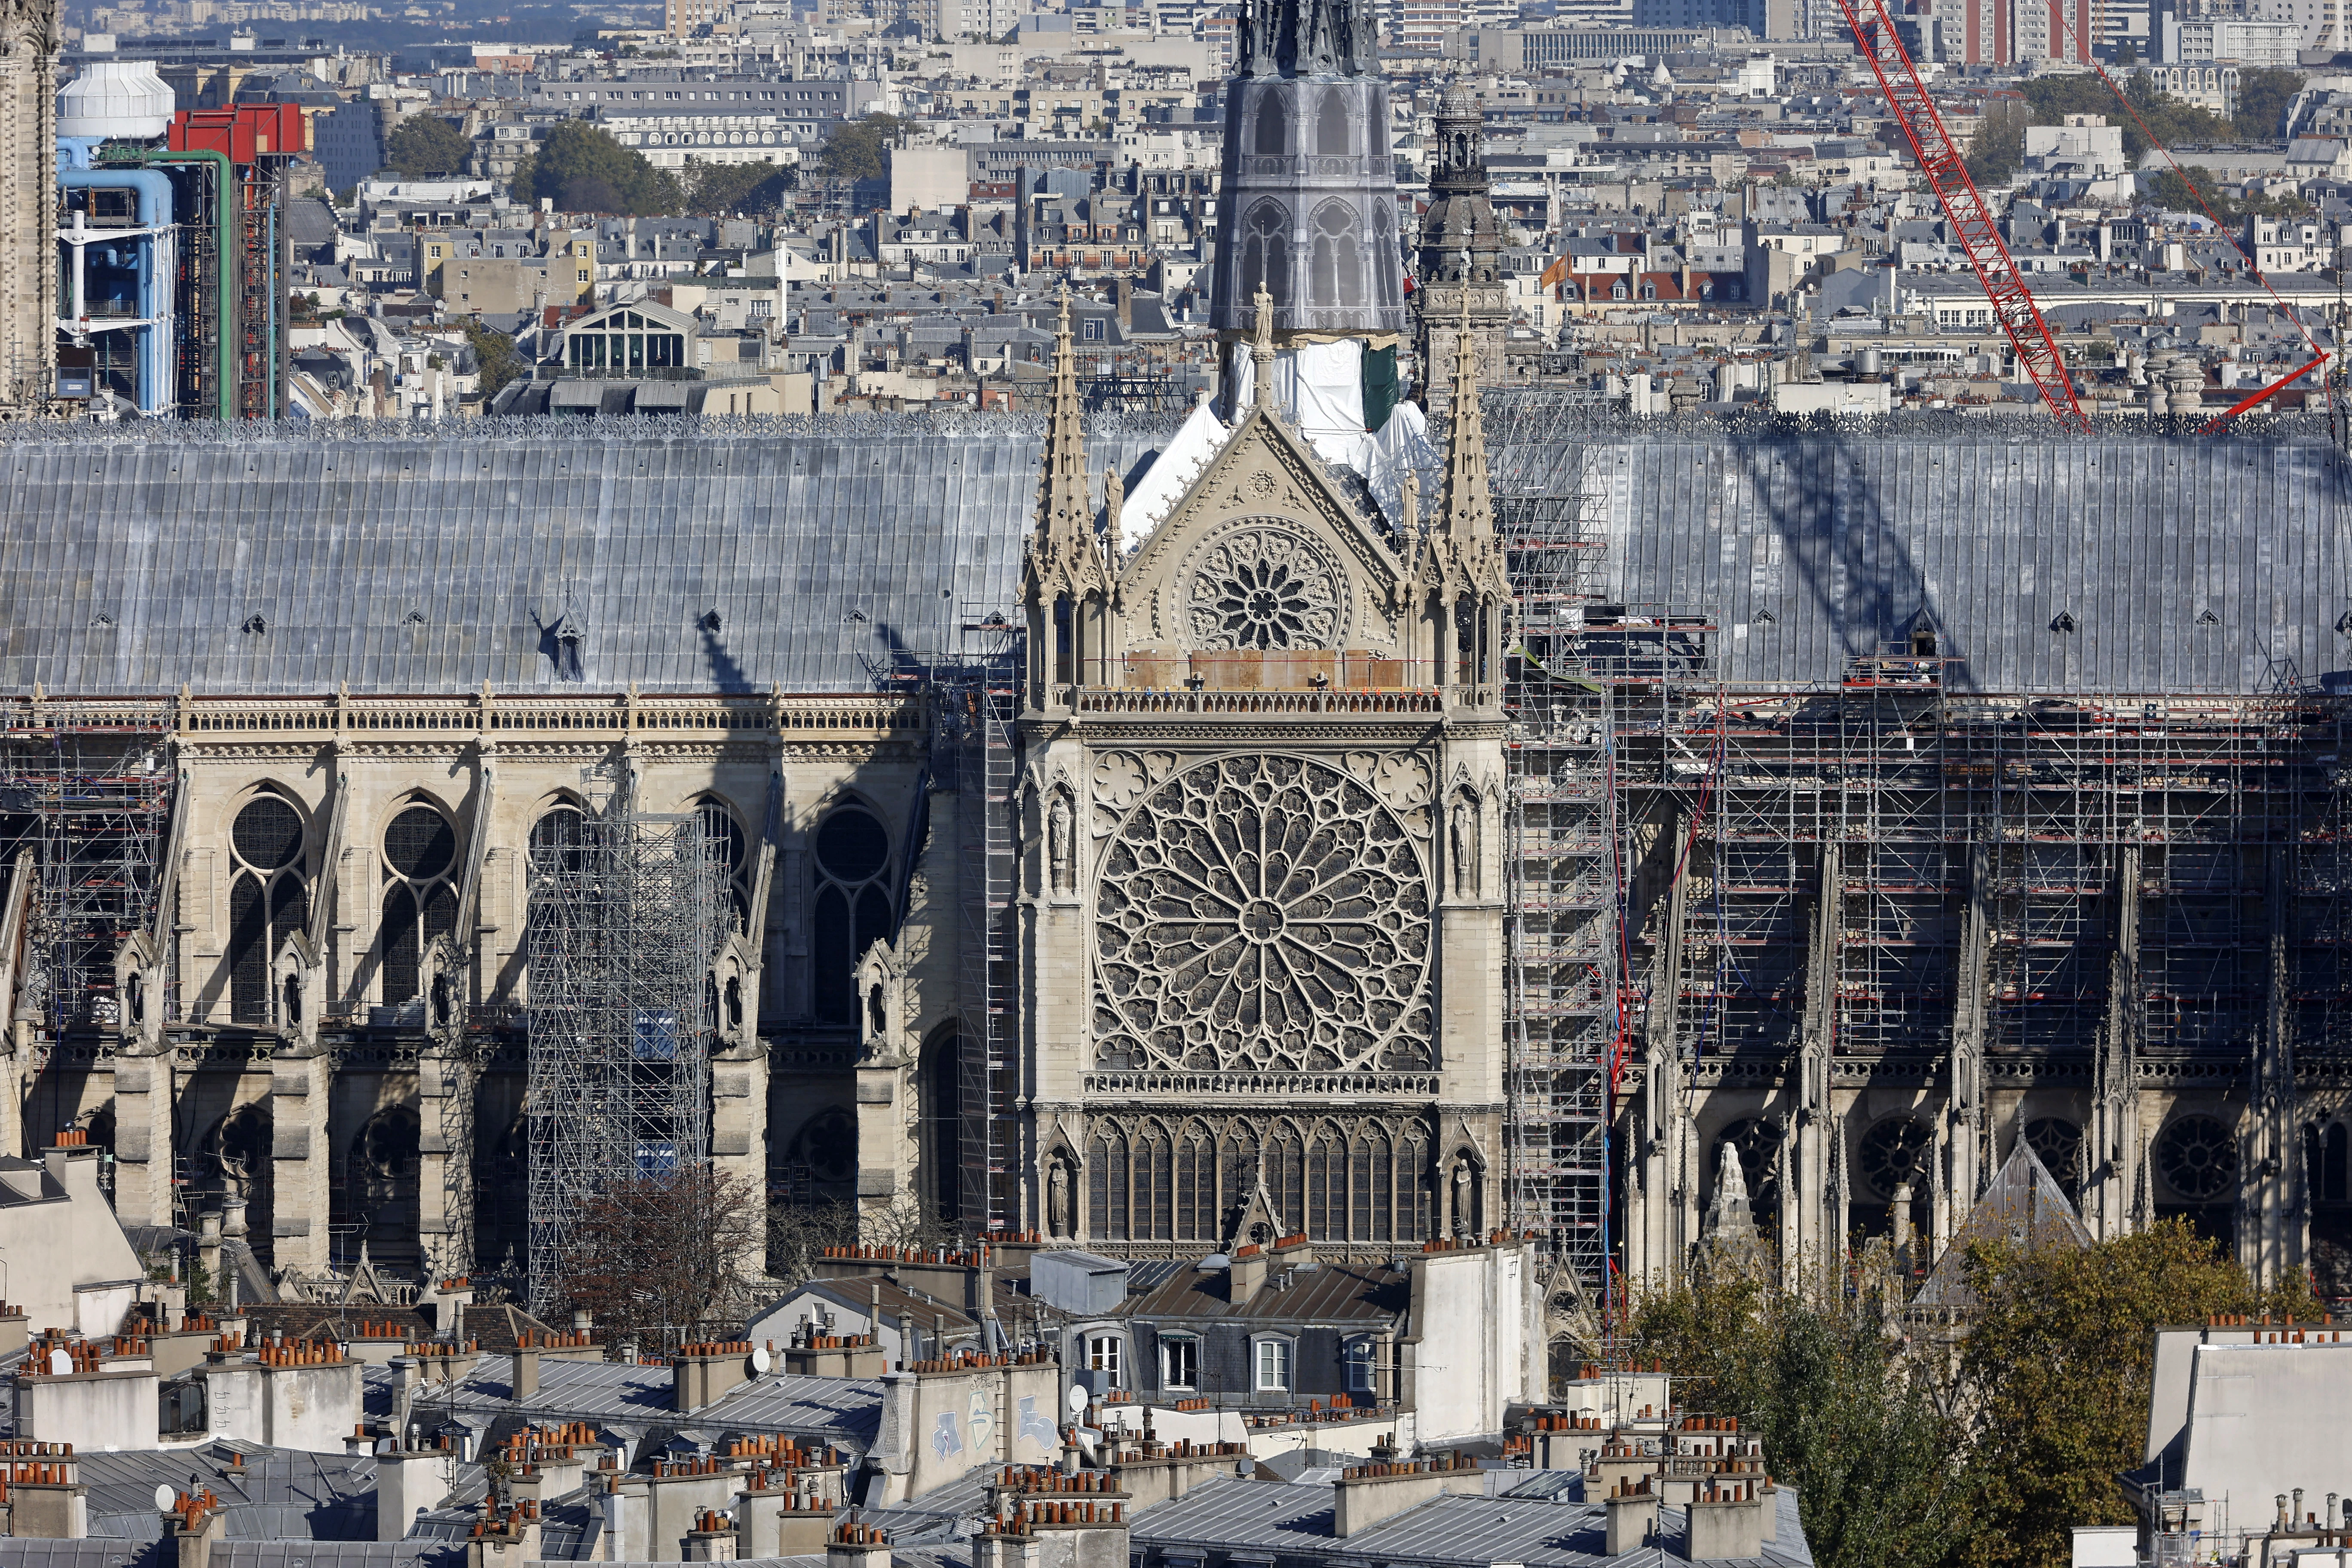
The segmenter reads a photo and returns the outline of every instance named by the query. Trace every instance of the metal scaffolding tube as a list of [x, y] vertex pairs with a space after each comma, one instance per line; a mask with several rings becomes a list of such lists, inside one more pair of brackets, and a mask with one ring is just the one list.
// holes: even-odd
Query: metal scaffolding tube
[[715, 840], [700, 814], [655, 815], [633, 811], [634, 782], [606, 768], [585, 774], [590, 805], [571, 830], [533, 843], [530, 858], [528, 1179], [529, 1298], [534, 1312], [559, 1305], [567, 1238], [583, 1211], [615, 1177], [668, 1175], [709, 1158], [709, 1062], [714, 1033], [710, 968], [730, 914], [725, 842]]
[[[38, 1013], [48, 1042], [70, 1029], [117, 1029], [123, 1020], [116, 992], [116, 952], [133, 933], [152, 926], [173, 793], [173, 776], [166, 753], [172, 721], [169, 701], [68, 702], [36, 699], [11, 701], [0, 716], [0, 826], [8, 863], [23, 847], [37, 851], [38, 883], [28, 927], [31, 948], [26, 980], [42, 990]], [[164, 1016], [173, 1016], [168, 993]]]
[[1515, 589], [1516, 643], [1507, 662], [1506, 975], [1506, 1207], [1512, 1228], [1535, 1232], [1589, 1289], [1602, 1287], [1610, 1251], [1607, 1130], [1612, 1048], [1620, 1035], [1612, 700], [1605, 688], [1591, 679], [1580, 640], [1600, 544], [1596, 520], [1606, 493], [1582, 449], [1526, 439], [1543, 426], [1549, 405], [1534, 397], [1500, 401], [1495, 450], [1513, 455], [1494, 475], [1496, 509]]

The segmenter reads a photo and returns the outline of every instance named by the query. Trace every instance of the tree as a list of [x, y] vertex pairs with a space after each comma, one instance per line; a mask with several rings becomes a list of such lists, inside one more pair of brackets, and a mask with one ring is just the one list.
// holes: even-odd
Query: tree
[[557, 1268], [559, 1294], [567, 1311], [585, 1310], [616, 1334], [636, 1336], [646, 1348], [671, 1348], [725, 1321], [739, 1320], [749, 1296], [745, 1265], [761, 1261], [762, 1196], [750, 1182], [699, 1163], [664, 1174], [628, 1174], [614, 1179], [583, 1206], [566, 1240]]
[[2032, 107], [2014, 96], [2000, 96], [1987, 100], [1965, 163], [1971, 178], [1980, 184], [1999, 184], [2010, 179], [2020, 166], [2023, 154], [2023, 131], [2032, 121]]
[[[2036, 78], [2022, 84], [2021, 90], [2034, 125], [2059, 125], [2070, 115], [2096, 114], [2119, 126], [2126, 154], [2136, 163], [2151, 146], [2149, 138], [2116, 101], [2116, 94], [2100, 76], [2085, 74], [2056, 74]], [[2231, 122], [2156, 89], [2152, 79], [2144, 73], [2132, 75], [2124, 90], [2133, 110], [2158, 142], [2168, 146], [2230, 141], [2234, 133]]]
[[512, 184], [516, 196], [530, 203], [551, 198], [561, 211], [632, 216], [658, 216], [677, 213], [682, 205], [677, 181], [601, 130], [578, 121], [567, 121], [554, 127], [544, 142], [517, 166]]
[[450, 121], [425, 113], [405, 119], [393, 132], [386, 146], [387, 164], [405, 179], [424, 179], [466, 173], [471, 152], [471, 142]]
[[2126, 68], [2137, 66], [2141, 60], [2136, 46], [2128, 39], [2125, 39], [2118, 47], [2112, 63], [2116, 68]]
[[1733, 1415], [1762, 1438], [1771, 1469], [1797, 1488], [1806, 1537], [1821, 1568], [1940, 1568], [1955, 1561], [1969, 1535], [1968, 1480], [1959, 1465], [1964, 1430], [1940, 1405], [1929, 1364], [1906, 1360], [1901, 1342], [1885, 1331], [1879, 1291], [1801, 1291], [1766, 1280], [1764, 1269], [1702, 1268], [1693, 1283], [1649, 1294], [1635, 1309], [1630, 1324], [1636, 1360], [1656, 1359], [1697, 1385], [1677, 1388], [1681, 1406]]
[[2294, 216], [2312, 211], [2310, 205], [2294, 194], [2252, 198], [2234, 193], [2211, 170], [2193, 163], [2177, 171], [2169, 168], [2156, 172], [2148, 184], [2149, 198], [2169, 210], [2192, 213], [2207, 210], [2224, 222], [2252, 216]]
[[474, 353], [478, 366], [480, 393], [486, 403], [506, 384], [527, 372], [528, 368], [512, 338], [483, 326], [478, 320], [460, 319], [459, 325]]
[[683, 210], [698, 215], [746, 214], [773, 211], [785, 193], [794, 188], [794, 174], [789, 167], [763, 163], [716, 164], [689, 159], [679, 181], [684, 192]]
[[813, 1276], [815, 1261], [824, 1247], [852, 1245], [860, 1239], [856, 1207], [849, 1202], [831, 1198], [804, 1205], [782, 1201], [772, 1202], [769, 1207], [767, 1268], [772, 1278], [790, 1281], [802, 1281]]
[[884, 178], [887, 173], [887, 149], [894, 140], [905, 134], [912, 121], [887, 113], [875, 112], [855, 121], [844, 121], [827, 140], [822, 153], [822, 167], [828, 177], [850, 182]]
[[2315, 1321], [2324, 1316], [2304, 1280], [2264, 1295], [2210, 1242], [2177, 1219], [2084, 1248], [2017, 1249], [1977, 1245], [1968, 1258], [1969, 1282], [1982, 1305], [1963, 1342], [1959, 1365], [1961, 1407], [1969, 1410], [1978, 1527], [1971, 1558], [1981, 1568], [2016, 1568], [2065, 1560], [2072, 1525], [2131, 1521], [2116, 1477], [2140, 1463], [2151, 1393], [2154, 1329], [2164, 1324], [2200, 1323], [2213, 1313], [2273, 1311]]
[[2242, 70], [2239, 79], [2238, 105], [2234, 121], [2237, 134], [2245, 141], [2274, 142], [2287, 135], [2286, 115], [2294, 100], [2303, 89], [2305, 79], [2300, 73], [2270, 68], [2253, 68]]

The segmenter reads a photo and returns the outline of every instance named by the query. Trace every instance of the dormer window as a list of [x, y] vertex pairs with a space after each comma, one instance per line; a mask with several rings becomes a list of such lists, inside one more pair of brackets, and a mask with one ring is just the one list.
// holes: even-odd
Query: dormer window
[[584, 682], [583, 629], [568, 610], [560, 619], [552, 632], [554, 676], [558, 681]]

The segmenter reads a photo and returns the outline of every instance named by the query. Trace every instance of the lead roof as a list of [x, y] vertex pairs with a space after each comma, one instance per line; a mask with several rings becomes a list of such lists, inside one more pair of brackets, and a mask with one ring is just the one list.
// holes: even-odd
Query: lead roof
[[[59, 435], [53, 426], [0, 437], [0, 477], [12, 498], [0, 558], [0, 691], [85, 694], [394, 692], [710, 690], [862, 691], [889, 684], [916, 653], [954, 652], [992, 613], [1017, 621], [1020, 545], [1034, 507], [1040, 422], [947, 416], [774, 422], [482, 422], [415, 435]], [[1487, 410], [1498, 497], [1586, 482], [1600, 594], [1713, 616], [1722, 677], [1736, 683], [1834, 685], [1848, 658], [1885, 650], [1927, 618], [1957, 688], [1997, 692], [2247, 694], [2345, 668], [2352, 591], [2344, 460], [2315, 421], [2250, 436], [2055, 435], [2030, 421], [1901, 416], [1866, 426], [1546, 416], [1517, 443], [1506, 395]], [[1118, 467], [1131, 492], [1168, 428], [1096, 423], [1089, 468]], [[557, 685], [549, 635], [567, 608], [584, 628], [584, 685]]]
[[[1150, 1561], [1225, 1559], [1243, 1560], [1484, 1568], [1504, 1562], [1533, 1568], [1653, 1568], [1686, 1562], [1687, 1511], [1678, 1507], [1661, 1507], [1657, 1543], [1611, 1558], [1605, 1549], [1605, 1504], [1584, 1502], [1579, 1487], [1570, 1499], [1441, 1495], [1340, 1539], [1335, 1536], [1331, 1488], [1219, 1479], [1138, 1514], [1131, 1528], [1131, 1543]], [[1773, 1568], [1810, 1568], [1812, 1561], [1801, 1529], [1795, 1491], [1783, 1486], [1777, 1495], [1776, 1542], [1766, 1542], [1759, 1558], [1725, 1560]]]

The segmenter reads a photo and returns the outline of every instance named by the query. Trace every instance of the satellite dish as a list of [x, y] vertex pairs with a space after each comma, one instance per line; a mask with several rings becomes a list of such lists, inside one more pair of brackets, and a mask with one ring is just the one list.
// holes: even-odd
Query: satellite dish
[[1090, 1402], [1090, 1395], [1087, 1389], [1080, 1384], [1073, 1384], [1067, 1396], [1067, 1404], [1073, 1415], [1082, 1413], [1087, 1408]]
[[47, 1361], [48, 1372], [53, 1375], [69, 1375], [73, 1371], [73, 1359], [63, 1348], [50, 1351]]
[[153, 1500], [158, 1512], [170, 1511], [176, 1499], [175, 1489], [169, 1483], [160, 1483], [154, 1488]]
[[772, 1363], [772, 1358], [768, 1349], [763, 1345], [755, 1347], [751, 1353], [751, 1363], [756, 1374], [764, 1374], [770, 1371]]

